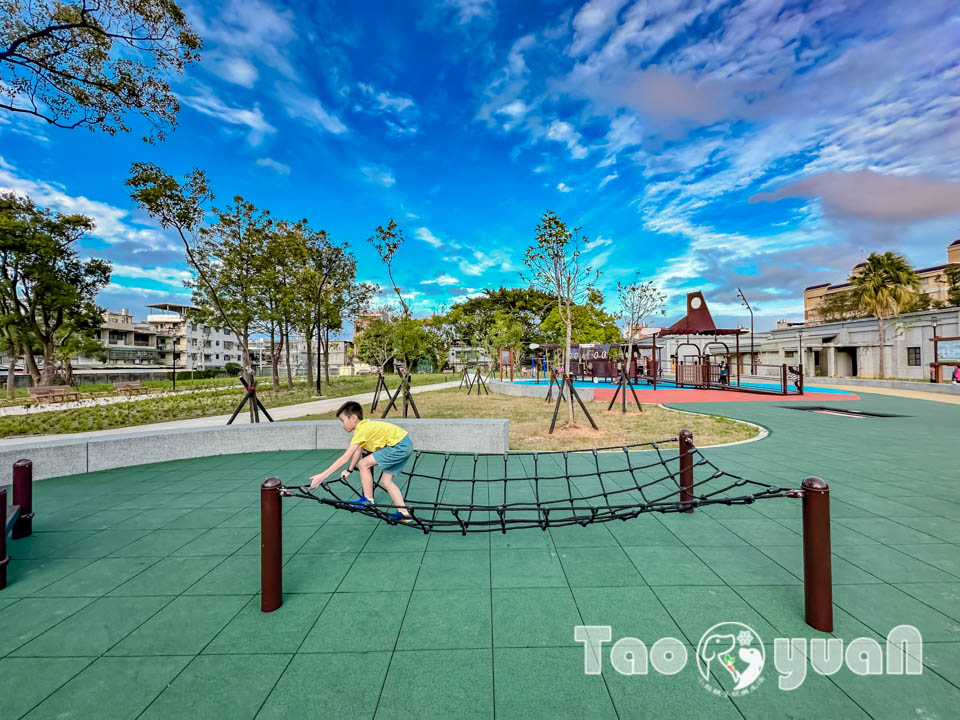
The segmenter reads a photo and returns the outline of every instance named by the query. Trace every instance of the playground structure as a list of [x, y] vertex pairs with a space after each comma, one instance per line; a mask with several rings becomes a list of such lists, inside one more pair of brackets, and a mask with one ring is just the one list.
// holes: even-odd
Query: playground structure
[[[768, 395], [804, 395], [804, 375], [802, 365], [760, 364], [752, 353], [746, 367], [740, 348], [740, 337], [746, 330], [739, 328], [717, 328], [701, 291], [687, 294], [687, 314], [669, 327], [636, 343], [571, 345], [570, 375], [574, 381], [617, 384], [619, 394], [626, 378], [632, 386], [643, 383], [655, 389], [660, 385], [682, 388], [729, 390]], [[549, 361], [552, 353], [556, 369], [561, 363], [557, 356], [564, 350], [561, 344], [538, 345], [532, 361], [535, 383], [553, 379]], [[662, 339], [668, 337], [682, 338], [668, 367], [664, 367]], [[735, 343], [732, 351], [728, 343], [731, 336]]]
[[8, 506], [7, 491], [5, 487], [0, 486], [0, 516], [4, 521], [3, 531], [0, 535], [0, 590], [7, 586], [7, 569], [10, 559], [7, 550], [7, 534], [14, 540], [32, 535], [32, 520], [34, 516], [32, 502], [33, 464], [29, 459], [19, 459], [13, 465], [13, 504]]
[[[827, 633], [833, 630], [829, 489], [824, 480], [808, 476], [797, 489], [789, 489], [728, 474], [706, 459], [694, 444], [692, 431], [682, 429], [675, 439], [624, 447], [558, 452], [522, 452], [494, 454], [416, 451], [411, 467], [395, 477], [402, 486], [411, 522], [402, 525], [428, 534], [439, 532], [460, 534], [557, 527], [632, 520], [647, 512], [692, 514], [696, 508], [711, 505], [741, 505], [778, 497], [802, 498], [805, 619], [810, 626]], [[386, 504], [359, 506], [353, 502], [359, 493], [347, 477], [329, 481], [313, 492], [306, 486], [284, 486], [278, 478], [270, 477], [261, 485], [261, 611], [274, 612], [283, 605], [282, 505], [284, 498], [300, 498], [399, 526], [392, 513], [397, 507]], [[667, 443], [676, 443], [676, 453], [667, 453]], [[483, 492], [476, 503], [478, 483]]]

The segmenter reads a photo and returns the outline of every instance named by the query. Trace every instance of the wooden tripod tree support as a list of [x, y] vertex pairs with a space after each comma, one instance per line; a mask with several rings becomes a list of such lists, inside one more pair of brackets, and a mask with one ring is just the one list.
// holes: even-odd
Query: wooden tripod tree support
[[554, 431], [560, 407], [564, 399], [564, 389], [567, 388], [571, 395], [571, 401], [575, 398], [595, 431], [599, 429], [576, 390], [574, 386], [572, 378], [568, 375], [564, 375], [561, 383], [549, 431], [550, 435]]
[[274, 422], [272, 418], [257, 396], [256, 380], [255, 377], [249, 387], [243, 377], [241, 376], [239, 380], [245, 389], [246, 393], [226, 424], [231, 425], [249, 400], [253, 410], [254, 423], [260, 423], [259, 413], [262, 412], [270, 422]]
[[381, 398], [381, 392], [385, 392], [389, 398], [391, 396], [391, 392], [386, 383], [384, 375], [381, 368], [378, 374], [378, 379], [372, 403], [370, 409], [371, 414], [377, 409]]
[[550, 403], [552, 399], [553, 388], [556, 384], [562, 395], [562, 390], [563, 386], [560, 380], [559, 374], [553, 369], [550, 376], [550, 382], [545, 400], [546, 403]]
[[408, 417], [408, 409], [412, 407], [415, 417], [421, 418], [418, 409], [413, 399], [413, 395], [410, 388], [410, 373], [405, 371], [405, 368], [401, 368], [401, 381], [395, 393], [391, 396], [388, 388], [386, 394], [390, 397], [390, 401], [381, 415], [381, 419], [386, 418], [391, 409], [396, 405], [396, 402], [401, 393], [403, 393], [403, 418]]
[[485, 391], [488, 396], [490, 394], [489, 390], [479, 368], [476, 368], [474, 377], [470, 379], [467, 395], [469, 396], [472, 392], [473, 387], [477, 387], [478, 395], [479, 398], [481, 389]]
[[642, 408], [637, 395], [636, 390], [625, 371], [623, 365], [619, 366], [620, 378], [617, 387], [608, 407], [607, 410], [610, 411], [616, 402], [618, 394], [622, 393], [621, 397], [622, 405], [621, 412], [625, 414], [627, 409], [627, 388], [628, 386], [633, 396], [633, 399], [637, 406], [638, 411], [642, 412]]

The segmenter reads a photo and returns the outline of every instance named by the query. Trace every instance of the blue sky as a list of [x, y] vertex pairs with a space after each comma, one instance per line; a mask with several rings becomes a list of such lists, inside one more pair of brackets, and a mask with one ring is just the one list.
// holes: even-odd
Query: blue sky
[[393, 216], [408, 238], [396, 258], [396, 276], [420, 315], [499, 285], [519, 286], [523, 253], [544, 210], [553, 210], [591, 239], [589, 257], [613, 310], [616, 281], [653, 280], [670, 295], [669, 320], [681, 314], [685, 292], [701, 288], [720, 323], [748, 322], [734, 295], [740, 286], [755, 305], [759, 327], [802, 316], [802, 287], [844, 278], [852, 265], [872, 250], [899, 249], [920, 266], [943, 263], [946, 245], [960, 234], [960, 10], [949, 0], [913, 3], [858, 0], [723, 2], [719, 0], [594, 0], [590, 2], [469, 0], [344, 3], [229, 0], [184, 5], [205, 42], [204, 58], [173, 83], [182, 107], [177, 130], [156, 146], [141, 143], [142, 123], [126, 136], [57, 129], [21, 118], [0, 117], [0, 188], [26, 192], [50, 207], [93, 215], [99, 228], [84, 244], [84, 253], [114, 262], [113, 282], [99, 300], [112, 310], [127, 306], [141, 319], [147, 302], [189, 301], [183, 248], [133, 208], [123, 184], [132, 161], [152, 161], [179, 177], [195, 166], [205, 169], [221, 204], [238, 194], [281, 219], [305, 218], [357, 253], [362, 279], [385, 283], [385, 272], [365, 238]]

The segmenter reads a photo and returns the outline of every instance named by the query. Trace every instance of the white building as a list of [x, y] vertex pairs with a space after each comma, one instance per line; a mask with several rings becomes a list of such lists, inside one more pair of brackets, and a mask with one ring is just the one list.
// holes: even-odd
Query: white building
[[146, 307], [162, 311], [147, 315], [147, 323], [170, 338], [161, 346], [158, 341], [158, 361], [160, 365], [173, 367], [175, 361], [178, 368], [182, 367], [186, 370], [201, 370], [211, 368], [221, 368], [228, 362], [242, 364], [242, 352], [233, 333], [225, 329], [219, 329], [200, 323], [187, 321], [186, 315], [191, 306], [171, 303], [158, 303]]

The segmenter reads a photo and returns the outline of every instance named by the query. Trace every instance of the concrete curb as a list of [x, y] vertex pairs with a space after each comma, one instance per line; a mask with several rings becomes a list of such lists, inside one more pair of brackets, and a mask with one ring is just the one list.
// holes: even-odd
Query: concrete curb
[[871, 387], [889, 389], [907, 390], [919, 392], [939, 393], [949, 395], [960, 396], [960, 385], [923, 382], [861, 379], [857, 378], [842, 378], [808, 377], [805, 382], [814, 385], [843, 385], [867, 388]]
[[[317, 450], [346, 449], [349, 439], [338, 421], [307, 421], [300, 422], [266, 423], [130, 433], [103, 434], [96, 437], [71, 440], [36, 441], [0, 447], [0, 467], [10, 467], [17, 459], [28, 458], [34, 462], [34, 480], [159, 462], [220, 455], [283, 450]], [[390, 421], [407, 430], [416, 449], [453, 452], [502, 453], [509, 451], [509, 421], [504, 419], [405, 419]]]

